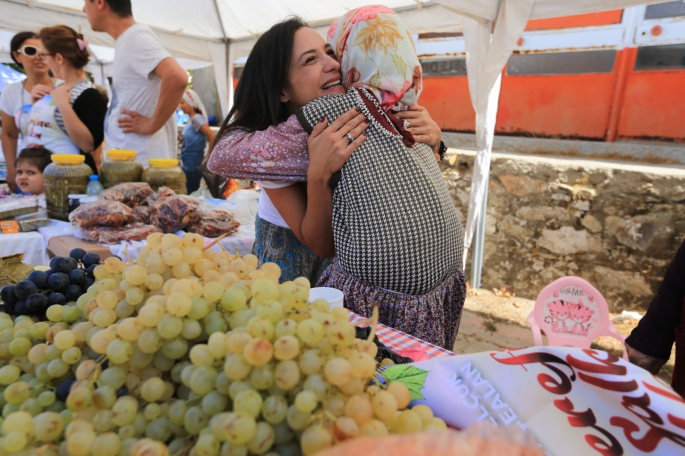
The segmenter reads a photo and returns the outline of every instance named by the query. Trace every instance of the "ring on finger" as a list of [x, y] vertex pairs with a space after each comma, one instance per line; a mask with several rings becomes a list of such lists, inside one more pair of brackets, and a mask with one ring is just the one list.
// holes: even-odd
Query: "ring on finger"
[[351, 143], [356, 139], [349, 133], [347, 135], [346, 133], [347, 140], [348, 138], [349, 143]]

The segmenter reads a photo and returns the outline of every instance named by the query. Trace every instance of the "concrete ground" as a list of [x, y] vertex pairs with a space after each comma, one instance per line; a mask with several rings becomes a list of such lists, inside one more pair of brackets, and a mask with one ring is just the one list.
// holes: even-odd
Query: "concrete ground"
[[[532, 333], [527, 323], [526, 319], [534, 307], [534, 301], [515, 297], [499, 296], [492, 291], [481, 289], [469, 289], [467, 296], [458, 336], [454, 348], [454, 353], [463, 354], [496, 350], [502, 348], [515, 348], [533, 346], [533, 341]], [[600, 337], [593, 343], [592, 347], [610, 352], [622, 356], [622, 346], [620, 342], [610, 337]], [[619, 333], [628, 336], [637, 323], [637, 320], [625, 320], [614, 323]], [[673, 370], [674, 351], [671, 358], [661, 370], [659, 377], [670, 383]], [[611, 314], [612, 319], [616, 314]]]

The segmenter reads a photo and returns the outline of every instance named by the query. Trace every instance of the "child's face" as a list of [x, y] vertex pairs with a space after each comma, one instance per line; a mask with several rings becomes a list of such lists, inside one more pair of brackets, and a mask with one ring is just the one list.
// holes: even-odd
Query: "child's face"
[[22, 193], [26, 194], [39, 195], [44, 193], [44, 186], [43, 173], [35, 166], [28, 161], [22, 160], [17, 164], [16, 179], [17, 186], [20, 188]]

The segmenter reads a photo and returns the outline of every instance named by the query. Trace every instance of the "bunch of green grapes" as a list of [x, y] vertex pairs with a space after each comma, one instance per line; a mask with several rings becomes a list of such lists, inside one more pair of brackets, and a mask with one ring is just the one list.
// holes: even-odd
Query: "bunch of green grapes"
[[93, 270], [97, 280], [70, 310], [56, 304], [47, 309], [48, 322], [35, 323], [26, 316], [13, 320], [0, 313], [0, 383], [3, 418], [0, 440], [0, 454], [26, 454], [39, 447], [44, 455], [161, 456], [176, 454], [195, 456], [245, 456], [249, 454], [309, 455], [356, 436], [415, 432], [424, 429], [445, 429], [445, 424], [424, 405], [408, 409], [410, 393], [402, 383], [386, 383], [375, 375], [377, 348], [373, 342], [357, 339], [346, 309], [330, 309], [326, 300], [308, 302], [310, 283], [304, 278], [279, 284], [280, 268], [270, 262], [259, 268], [256, 256], [237, 257], [205, 247], [202, 235], [152, 234], [136, 260], [127, 264], [111, 257]]

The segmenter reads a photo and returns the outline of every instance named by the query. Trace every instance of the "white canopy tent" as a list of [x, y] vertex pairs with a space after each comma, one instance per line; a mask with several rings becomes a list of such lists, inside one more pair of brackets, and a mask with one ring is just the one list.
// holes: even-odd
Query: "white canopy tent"
[[[423, 0], [250, 0], [132, 0], [135, 20], [153, 28], [166, 48], [176, 57], [213, 63], [223, 114], [228, 112], [232, 98], [232, 61], [248, 55], [257, 37], [275, 23], [292, 14], [300, 16], [323, 33], [332, 21], [349, 10], [367, 4], [381, 3], [399, 12], [410, 30], [415, 33], [428, 32], [463, 31], [466, 45], [466, 61], [470, 94], [476, 114], [477, 153], [466, 225], [465, 247], [470, 248], [475, 233], [474, 257], [471, 281], [473, 286], [480, 286], [489, 167], [502, 72], [528, 20], [613, 10], [642, 4], [661, 3], [665, 0], [437, 0], [430, 2]], [[113, 47], [113, 41], [106, 34], [93, 32], [81, 10], [84, 0], [0, 0], [0, 30], [32, 30], [62, 22], [82, 31], [91, 45]]]

